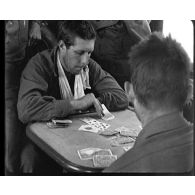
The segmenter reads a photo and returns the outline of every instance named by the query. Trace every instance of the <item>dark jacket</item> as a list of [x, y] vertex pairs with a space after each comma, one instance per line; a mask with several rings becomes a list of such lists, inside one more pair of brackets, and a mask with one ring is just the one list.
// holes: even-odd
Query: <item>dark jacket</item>
[[181, 173], [190, 172], [193, 167], [193, 128], [178, 112], [166, 115], [165, 115], [154, 120], [147, 124], [140, 133], [136, 141], [135, 146], [131, 150], [127, 152], [116, 161], [108, 168], [103, 171], [106, 172], [122, 172], [153, 173]]
[[124, 82], [129, 80], [130, 67], [129, 60], [129, 53], [132, 47], [140, 41], [150, 35], [150, 30], [149, 25], [146, 21], [142, 20], [126, 20], [122, 21], [114, 20], [98, 20], [94, 21], [90, 21], [96, 30], [97, 34], [95, 47], [91, 57], [100, 64], [102, 68], [111, 74], [115, 78], [122, 88], [124, 87]]
[[[56, 62], [56, 53], [57, 49], [56, 48], [53, 50], [47, 50], [39, 53], [30, 60], [23, 72], [21, 78], [21, 82], [18, 99], [18, 112], [20, 120], [24, 123], [27, 123], [33, 121], [45, 121], [55, 117], [64, 117], [68, 115], [70, 111], [70, 102], [61, 99], [59, 86], [57, 65]], [[126, 108], [128, 105], [128, 100], [125, 92], [121, 89], [117, 83], [111, 75], [101, 69], [101, 67], [94, 61], [91, 58], [88, 65], [89, 67], [89, 80], [92, 91], [95, 95], [99, 99], [101, 103], [105, 104], [109, 110], [118, 110]], [[69, 80], [71, 89], [73, 88], [74, 82], [74, 76], [66, 72], [67, 78]]]
[[10, 21], [5, 21], [5, 80], [5, 169], [12, 174], [18, 174], [20, 167], [20, 153], [22, 149], [25, 134], [24, 131], [24, 127], [18, 119], [17, 110], [17, 100], [21, 73], [25, 65], [25, 53], [28, 41], [29, 22], [24, 20], [16, 20]]

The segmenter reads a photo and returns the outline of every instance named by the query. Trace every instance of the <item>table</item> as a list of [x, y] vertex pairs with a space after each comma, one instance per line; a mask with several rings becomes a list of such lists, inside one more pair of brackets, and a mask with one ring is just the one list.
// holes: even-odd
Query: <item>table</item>
[[[109, 138], [95, 133], [83, 131], [79, 131], [78, 128], [82, 125], [87, 124], [79, 119], [85, 117], [82, 115], [78, 116], [74, 116], [68, 118], [72, 120], [72, 125], [65, 128], [57, 128], [53, 129], [48, 127], [45, 122], [33, 123], [28, 125], [26, 131], [28, 137], [39, 147], [64, 168], [69, 170], [73, 172], [84, 172], [89, 173], [96, 172], [100, 172], [103, 168], [95, 168], [92, 160], [81, 160], [78, 155], [77, 151], [85, 148], [94, 147], [105, 149], [111, 149], [113, 155], [117, 155], [118, 158], [125, 153], [124, 149], [121, 147], [115, 147], [111, 146]], [[127, 109], [123, 111], [117, 112], [111, 112], [115, 117], [115, 119], [107, 121], [103, 121], [102, 119], [97, 119], [95, 115], [93, 116], [87, 116], [95, 118], [100, 121], [105, 123], [110, 124], [109, 129], [115, 129], [122, 126], [135, 129], [139, 132], [141, 131], [141, 124], [138, 120], [134, 112]]]

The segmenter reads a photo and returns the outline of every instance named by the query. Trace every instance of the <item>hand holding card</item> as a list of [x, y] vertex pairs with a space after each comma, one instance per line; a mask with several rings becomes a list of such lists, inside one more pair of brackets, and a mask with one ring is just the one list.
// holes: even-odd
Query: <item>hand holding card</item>
[[104, 120], [111, 120], [115, 118], [114, 115], [111, 114], [108, 110], [104, 104], [102, 104], [103, 112], [104, 116], [101, 118]]

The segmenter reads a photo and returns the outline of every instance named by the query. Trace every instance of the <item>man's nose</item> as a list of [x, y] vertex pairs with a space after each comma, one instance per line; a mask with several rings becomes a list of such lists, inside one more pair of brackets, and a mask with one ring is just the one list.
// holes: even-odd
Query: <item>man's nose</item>
[[88, 54], [84, 54], [81, 58], [81, 64], [84, 66], [88, 64], [89, 59], [89, 55]]

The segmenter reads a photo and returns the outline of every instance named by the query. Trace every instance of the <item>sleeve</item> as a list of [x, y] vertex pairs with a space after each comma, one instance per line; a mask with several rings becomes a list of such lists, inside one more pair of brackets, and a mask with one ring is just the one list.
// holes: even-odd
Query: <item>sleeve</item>
[[30, 60], [23, 72], [21, 77], [19, 93], [17, 106], [19, 119], [24, 123], [36, 121], [46, 121], [52, 118], [57, 117], [63, 117], [67, 115], [70, 111], [70, 103], [64, 100], [57, 100], [53, 97], [48, 95], [48, 84], [51, 74], [49, 71], [48, 65], [44, 65], [41, 59], [39, 54], [38, 54]]
[[136, 41], [144, 40], [146, 38], [151, 34], [151, 30], [149, 24], [147, 20], [123, 20], [124, 23], [130, 36], [134, 37]]
[[115, 79], [108, 73], [101, 68], [99, 64], [97, 64], [94, 60], [90, 59], [89, 68], [89, 77], [90, 83], [92, 90], [101, 103], [105, 104], [106, 107], [111, 111], [115, 111], [124, 109], [128, 107], [128, 100], [127, 96], [124, 91], [119, 85]]

